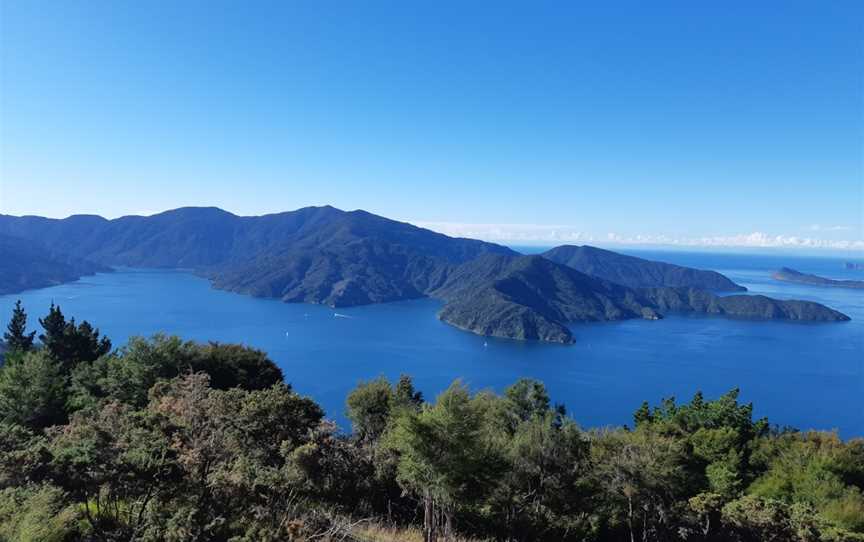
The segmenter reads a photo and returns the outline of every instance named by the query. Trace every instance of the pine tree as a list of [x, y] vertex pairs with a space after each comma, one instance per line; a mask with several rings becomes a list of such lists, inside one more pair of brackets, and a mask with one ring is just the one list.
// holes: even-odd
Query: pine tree
[[634, 414], [634, 422], [637, 427], [643, 424], [650, 424], [653, 420], [653, 416], [651, 412], [650, 407], [647, 401], [644, 401], [638, 410]]
[[420, 407], [423, 402], [423, 397], [421, 392], [415, 390], [411, 377], [402, 373], [394, 391], [394, 398], [397, 405], [400, 406], [411, 407], [415, 409]]
[[65, 359], [64, 338], [64, 334], [66, 326], [66, 320], [59, 306], [55, 306], [52, 302], [47, 316], [39, 319], [39, 323], [43, 328], [44, 332], [39, 335], [39, 339], [54, 359], [59, 360]]
[[26, 352], [32, 350], [36, 331], [27, 333], [27, 315], [18, 299], [13, 310], [12, 318], [7, 327], [7, 332], [4, 333], [3, 337], [10, 350], [14, 352]]
[[100, 332], [85, 320], [78, 325], [73, 317], [67, 322], [59, 307], [52, 303], [48, 315], [39, 321], [45, 331], [39, 337], [51, 357], [58, 363], [67, 375], [77, 363], [92, 361], [110, 352], [112, 347], [111, 341], [106, 337], [100, 337]]

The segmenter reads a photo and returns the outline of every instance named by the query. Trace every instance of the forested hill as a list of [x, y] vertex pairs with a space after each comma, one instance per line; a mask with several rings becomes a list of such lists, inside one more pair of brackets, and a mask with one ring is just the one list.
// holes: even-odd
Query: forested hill
[[442, 320], [457, 327], [481, 335], [521, 340], [537, 340], [568, 344], [574, 340], [568, 324], [576, 322], [609, 321], [637, 318], [656, 320], [671, 312], [697, 313], [738, 318], [824, 322], [840, 322], [850, 320], [848, 316], [818, 303], [807, 301], [781, 300], [755, 295], [733, 295], [721, 297], [706, 290], [681, 287], [632, 288], [585, 274], [537, 255], [514, 258], [488, 255], [462, 265], [452, 272], [446, 283], [431, 293], [448, 301], [438, 315]]
[[315, 249], [336, 251], [363, 240], [370, 239], [452, 262], [461, 262], [487, 251], [505, 254], [515, 253], [502, 246], [475, 240], [453, 238], [405, 223], [392, 220], [360, 210], [347, 212], [329, 206], [304, 208], [294, 211], [258, 216], [241, 217], [215, 207], [185, 207], [149, 216], [127, 216], [111, 220], [91, 215], [75, 215], [65, 219], [53, 219], [29, 216], [19, 217], [0, 215], [0, 233], [38, 240], [50, 248], [64, 248], [74, 255], [108, 265], [177, 268], [209, 268], [250, 261], [257, 256], [276, 253], [290, 248], [308, 251]]
[[40, 320], [42, 341], [32, 344], [23, 308], [18, 308], [6, 332], [16, 347], [0, 370], [0, 541], [203, 541], [388, 542], [421, 540], [543, 542], [864, 542], [864, 439], [842, 441], [835, 433], [772, 428], [767, 420], [754, 417], [753, 405], [740, 402], [738, 389], [712, 399], [696, 393], [690, 401], [665, 400], [654, 406], [633, 399], [634, 418], [625, 427], [587, 429], [550, 396], [543, 383], [523, 378], [499, 393], [472, 391], [458, 380], [436, 397], [424, 397], [404, 374], [396, 383], [380, 378], [359, 384], [345, 399], [351, 427], [341, 431], [314, 400], [284, 382], [282, 373], [264, 352], [239, 345], [189, 342], [173, 337], [136, 338], [118, 350], [87, 322], [76, 323], [55, 307]]
[[0, 295], [19, 292], [24, 290], [45, 287], [76, 280], [85, 275], [90, 275], [98, 271], [111, 271], [107, 267], [75, 257], [45, 246], [36, 239], [23, 239], [0, 234]]
[[430, 287], [435, 286], [448, 266], [462, 263], [485, 253], [516, 255], [512, 250], [502, 246], [475, 240], [454, 238], [362, 211], [346, 212], [327, 206], [254, 217], [240, 217], [216, 208], [182, 208], [150, 216], [131, 216], [110, 220], [92, 216], [73, 216], [62, 220], [33, 217], [0, 216], [0, 233], [39, 240], [47, 245], [71, 250], [73, 255], [108, 265], [147, 267], [190, 268], [208, 276], [217, 287], [252, 295], [326, 304], [333, 306], [355, 305], [421, 297]]
[[[254, 217], [240, 217], [217, 208], [182, 208], [150, 216], [130, 216], [109, 220], [96, 216], [79, 215], [60, 220], [37, 217], [0, 216], [0, 234], [13, 235], [51, 251], [70, 250], [69, 263], [87, 259], [104, 265], [187, 268], [209, 278], [217, 288], [290, 302], [308, 302], [340, 307], [434, 296], [447, 302], [439, 316], [447, 323], [482, 335], [572, 343], [568, 323], [636, 318], [659, 319], [667, 310], [701, 312], [738, 317], [829, 321], [849, 318], [816, 303], [778, 301], [763, 297], [721, 298], [700, 290], [738, 290], [743, 289], [718, 273], [639, 259], [589, 247], [559, 247], [541, 256], [523, 256], [505, 247], [476, 240], [455, 238], [359, 210], [347, 212], [327, 206]], [[75, 273], [67, 273], [54, 281], [75, 280]], [[43, 270], [57, 270], [57, 266], [43, 265]], [[674, 286], [685, 290], [663, 289]]]
[[623, 285], [635, 288], [659, 287], [663, 286], [696, 288], [714, 291], [747, 291], [744, 287], [737, 284], [718, 272], [692, 268], [630, 256], [590, 246], [561, 245], [541, 254], [546, 258], [590, 275]]

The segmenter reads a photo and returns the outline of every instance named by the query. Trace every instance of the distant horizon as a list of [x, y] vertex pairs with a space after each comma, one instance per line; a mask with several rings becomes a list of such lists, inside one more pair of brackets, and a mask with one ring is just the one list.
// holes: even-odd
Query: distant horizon
[[611, 232], [600, 236], [585, 234], [567, 226], [555, 225], [515, 224], [471, 224], [440, 222], [430, 222], [392, 217], [362, 208], [345, 209], [329, 204], [320, 204], [255, 214], [243, 214], [215, 205], [185, 205], [154, 212], [133, 213], [116, 216], [98, 213], [73, 213], [63, 216], [48, 216], [36, 213], [16, 215], [0, 211], [0, 214], [15, 216], [32, 216], [60, 220], [76, 216], [95, 216], [108, 220], [132, 216], [148, 217], [182, 209], [216, 209], [238, 217], [252, 217], [291, 212], [306, 208], [330, 207], [343, 212], [363, 211], [388, 219], [406, 223], [450, 236], [481, 240], [511, 247], [549, 248], [562, 245], [589, 245], [603, 248], [643, 250], [659, 249], [691, 251], [720, 251], [739, 250], [749, 253], [756, 251], [774, 252], [779, 251], [794, 252], [800, 254], [845, 254], [852, 259], [864, 256], [864, 241], [832, 241], [807, 237], [795, 237], [773, 236], [758, 232], [737, 235], [699, 238], [673, 235], [626, 237]]

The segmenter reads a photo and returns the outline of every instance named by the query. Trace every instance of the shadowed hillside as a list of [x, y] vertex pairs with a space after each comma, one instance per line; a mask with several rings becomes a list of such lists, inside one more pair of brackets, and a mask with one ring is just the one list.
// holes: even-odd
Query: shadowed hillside
[[449, 324], [479, 334], [506, 338], [570, 343], [573, 339], [567, 325], [574, 322], [619, 320], [630, 318], [660, 319], [668, 311], [698, 312], [747, 318], [831, 321], [849, 319], [844, 315], [812, 302], [779, 301], [760, 296], [717, 297], [706, 290], [743, 290], [721, 274], [644, 260], [590, 247], [559, 247], [541, 256], [523, 256], [501, 245], [452, 237], [362, 211], [345, 212], [328, 206], [254, 217], [240, 217], [216, 208], [182, 208], [146, 217], [132, 216], [109, 220], [92, 216], [75, 216], [64, 219], [0, 216], [0, 233], [47, 244], [48, 250], [70, 250], [70, 261], [91, 260], [103, 265], [186, 268], [209, 278], [216, 288], [255, 296], [341, 307], [433, 296], [447, 302], [438, 316]]
[[52, 249], [47, 248], [36, 240], [27, 240], [0, 234], [0, 295], [19, 292], [24, 290], [45, 287], [76, 280], [85, 275], [91, 275], [99, 271], [111, 271], [107, 267], [77, 258]]
[[546, 258], [573, 268], [584, 273], [634, 288], [640, 288], [664, 286], [677, 287], [690, 287], [718, 291], [747, 291], [744, 287], [736, 284], [723, 275], [714, 271], [697, 269], [661, 262], [643, 259], [589, 246], [580, 246], [564, 245], [551, 249], [541, 255]]

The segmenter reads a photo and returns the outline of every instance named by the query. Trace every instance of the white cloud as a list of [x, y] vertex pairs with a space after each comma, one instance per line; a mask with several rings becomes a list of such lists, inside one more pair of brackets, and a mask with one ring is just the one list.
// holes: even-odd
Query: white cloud
[[[561, 225], [517, 224], [479, 224], [440, 222], [412, 222], [416, 225], [456, 237], [465, 237], [512, 244], [586, 244], [595, 243], [633, 245], [664, 245], [702, 247], [743, 247], [766, 248], [790, 248], [864, 250], [864, 240], [833, 240], [791, 235], [773, 235], [760, 232], [722, 236], [623, 235], [613, 232], [598, 236], [590, 234], [575, 228]], [[817, 230], [821, 231], [841, 231], [839, 230]]]
[[850, 231], [852, 228], [849, 226], [841, 225], [837, 225], [829, 226], [817, 224], [812, 224], [809, 228], [810, 231], [824, 231], [829, 232], [846, 231]]
[[480, 224], [441, 222], [422, 222], [414, 221], [414, 225], [456, 237], [466, 237], [492, 241], [511, 242], [542, 242], [573, 243], [594, 241], [594, 237], [571, 227], [555, 225], [515, 224]]

